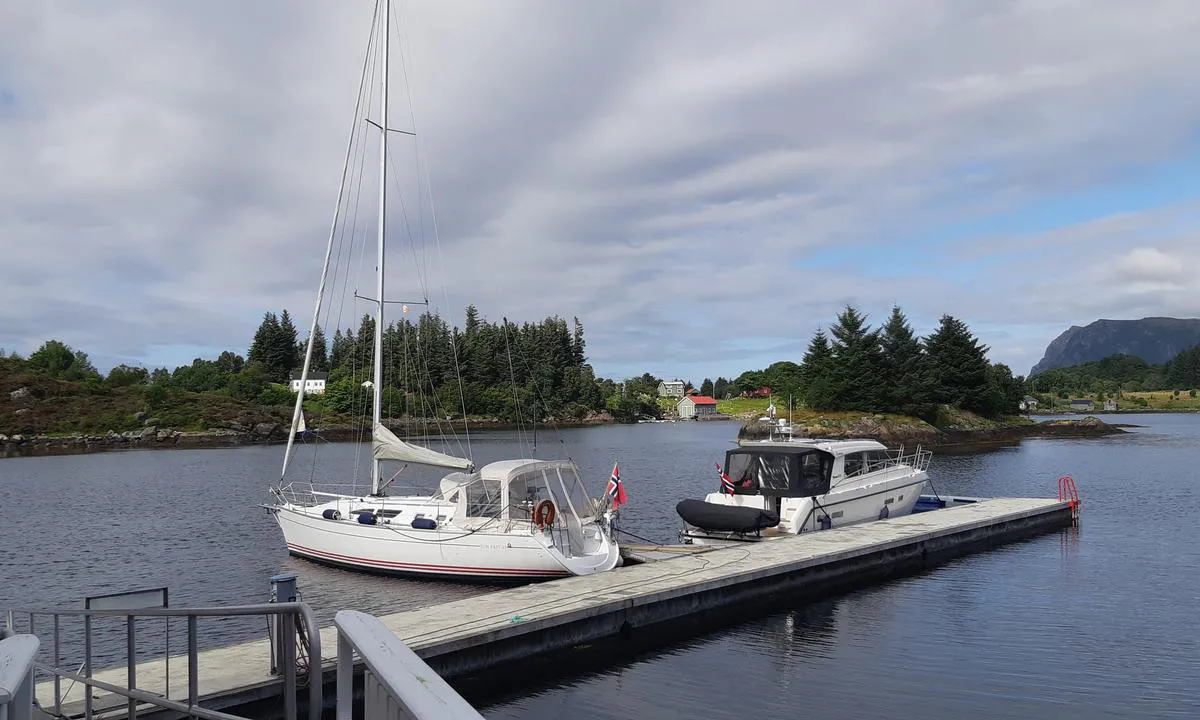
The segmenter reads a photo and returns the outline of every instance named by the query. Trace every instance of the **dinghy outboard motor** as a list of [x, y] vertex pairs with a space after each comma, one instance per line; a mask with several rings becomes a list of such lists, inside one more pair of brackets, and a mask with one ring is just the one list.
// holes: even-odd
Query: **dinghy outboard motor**
[[676, 507], [677, 514], [689, 525], [707, 531], [754, 533], [779, 524], [780, 518], [777, 513], [757, 508], [722, 505], [694, 499], [686, 499], [679, 502]]

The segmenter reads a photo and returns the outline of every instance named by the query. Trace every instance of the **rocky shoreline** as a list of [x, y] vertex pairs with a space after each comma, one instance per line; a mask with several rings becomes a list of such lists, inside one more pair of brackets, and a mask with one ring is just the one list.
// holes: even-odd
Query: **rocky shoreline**
[[[1105, 422], [1094, 416], [1077, 419], [1057, 419], [1017, 424], [988, 423], [970, 424], [939, 428], [914, 418], [874, 415], [863, 415], [850, 418], [817, 416], [796, 422], [794, 436], [832, 439], [851, 438], [876, 439], [890, 446], [919, 444], [928, 447], [966, 447], [1016, 443], [1025, 438], [1042, 437], [1099, 437], [1128, 432], [1120, 425]], [[184, 431], [151, 425], [137, 430], [65, 436], [25, 435], [0, 435], [0, 458], [63, 455], [142, 449], [200, 449], [279, 444], [287, 442], [287, 427], [275, 421], [243, 425], [229, 422], [226, 427], [200, 431]], [[324, 428], [309, 434], [327, 442], [352, 442], [369, 437], [361, 427], [340, 426]], [[611, 424], [615, 421], [605, 413], [580, 420], [553, 423], [556, 428], [579, 427]], [[740, 429], [738, 438], [765, 438], [770, 429], [763, 423], [751, 418]], [[517, 426], [500, 420], [474, 419], [468, 422], [470, 430], [507, 430]], [[422, 427], [395, 425], [391, 428], [402, 437], [418, 433]]]
[[[287, 426], [273, 422], [262, 422], [244, 426], [237, 423], [227, 423], [228, 427], [199, 431], [183, 431], [152, 425], [140, 429], [121, 432], [111, 431], [101, 434], [83, 434], [63, 436], [0, 434], [0, 458], [65, 455], [140, 449], [202, 449], [281, 444], [287, 442]], [[308, 437], [330, 442], [350, 442], [369, 438], [369, 428], [336, 426], [310, 432]], [[576, 421], [555, 422], [555, 428], [594, 426], [613, 423], [611, 416], [603, 414]], [[475, 419], [468, 422], [469, 430], [498, 430], [515, 429], [517, 425], [499, 420]], [[422, 428], [398, 424], [389, 426], [402, 437]]]
[[[838, 420], [820, 417], [806, 422], [796, 422], [793, 436], [827, 439], [867, 438], [877, 440], [891, 446], [919, 444], [926, 447], [945, 447], [1016, 443], [1025, 438], [1048, 437], [1101, 437], [1128, 432], [1122, 426], [1105, 422], [1093, 416], [1077, 419], [1060, 419], [1014, 424], [995, 423], [966, 426], [939, 428], [914, 418], [895, 419], [879, 415], [867, 415], [852, 421]], [[769, 425], [752, 419], [745, 424], [739, 433], [739, 439], [761, 439], [769, 436]]]

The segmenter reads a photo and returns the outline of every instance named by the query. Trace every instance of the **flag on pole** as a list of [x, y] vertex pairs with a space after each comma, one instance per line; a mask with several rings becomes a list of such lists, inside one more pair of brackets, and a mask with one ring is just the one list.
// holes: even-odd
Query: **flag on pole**
[[721, 479], [721, 491], [730, 494], [734, 494], [735, 486], [733, 482], [724, 472], [720, 464], [719, 463], [715, 463], [719, 475]]
[[622, 482], [620, 478], [618, 465], [614, 462], [614, 467], [606, 491], [610, 506], [614, 510], [618, 508], [621, 504], [625, 504], [627, 501], [625, 490]]

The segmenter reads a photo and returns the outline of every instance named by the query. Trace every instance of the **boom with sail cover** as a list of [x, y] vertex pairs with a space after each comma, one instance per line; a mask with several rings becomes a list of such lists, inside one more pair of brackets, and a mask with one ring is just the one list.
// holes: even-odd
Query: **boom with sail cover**
[[410, 444], [400, 439], [386, 427], [379, 423], [375, 423], [373, 431], [373, 456], [376, 461], [391, 460], [409, 462], [433, 466], [469, 470], [473, 470], [473, 464], [470, 460], [449, 455], [430, 449]]

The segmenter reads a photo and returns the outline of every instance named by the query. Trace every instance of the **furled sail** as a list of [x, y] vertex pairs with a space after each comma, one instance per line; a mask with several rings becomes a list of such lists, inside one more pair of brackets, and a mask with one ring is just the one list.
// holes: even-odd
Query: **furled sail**
[[473, 469], [473, 464], [470, 460], [456, 457], [411, 444], [401, 440], [387, 428], [381, 424], [375, 424], [373, 432], [373, 457], [378, 460], [396, 460], [434, 466], [469, 470]]

